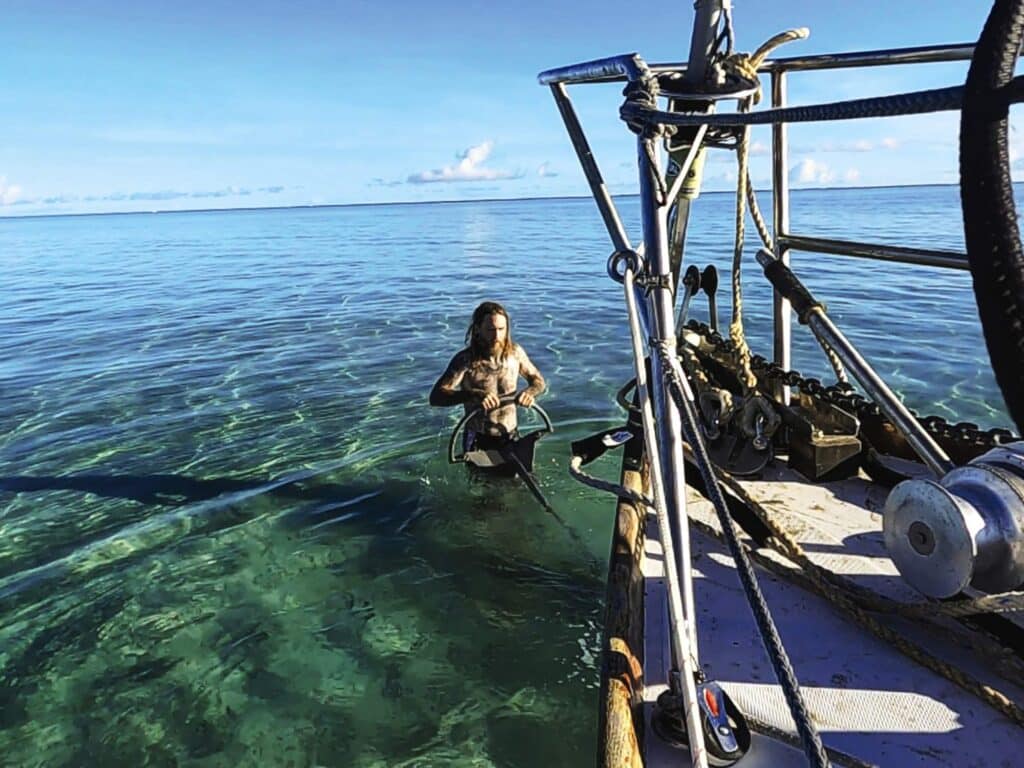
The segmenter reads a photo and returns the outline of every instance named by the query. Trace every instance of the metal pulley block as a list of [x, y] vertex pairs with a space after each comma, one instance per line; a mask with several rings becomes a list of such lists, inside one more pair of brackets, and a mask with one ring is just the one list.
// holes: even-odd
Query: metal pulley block
[[698, 403], [700, 414], [704, 423], [705, 436], [710, 440], [714, 440], [718, 438], [722, 430], [732, 418], [735, 408], [733, 394], [724, 388], [707, 388], [699, 393]]
[[752, 395], [745, 400], [739, 410], [738, 419], [740, 431], [751, 439], [753, 447], [759, 451], [764, 451], [770, 446], [772, 437], [777, 430], [781, 423], [781, 419], [770, 401], [762, 395]]
[[[707, 681], [696, 684], [697, 700], [708, 764], [714, 768], [725, 768], [737, 762], [749, 751], [751, 744], [751, 734], [744, 715], [720, 685], [714, 681]], [[654, 731], [665, 742], [675, 746], [689, 748], [682, 697], [669, 688], [659, 695], [651, 723]]]
[[715, 465], [737, 476], [748, 476], [758, 474], [774, 456], [772, 438], [782, 421], [771, 402], [762, 395], [754, 395], [743, 398], [732, 398], [727, 390], [708, 390], [700, 394], [701, 417], [705, 420], [705, 432], [708, 438], [708, 452]]
[[995, 448], [946, 474], [939, 482], [925, 479], [907, 480], [896, 486], [886, 500], [883, 528], [886, 546], [891, 557], [905, 580], [925, 595], [937, 598], [951, 597], [969, 585], [980, 590], [995, 592], [1015, 589], [1024, 584], [1024, 445], [1024, 440]]

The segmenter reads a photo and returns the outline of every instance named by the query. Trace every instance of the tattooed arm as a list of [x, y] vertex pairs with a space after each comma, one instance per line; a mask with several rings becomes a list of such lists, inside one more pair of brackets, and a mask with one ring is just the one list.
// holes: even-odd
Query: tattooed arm
[[529, 358], [524, 350], [517, 345], [516, 351], [520, 366], [520, 374], [528, 383], [528, 387], [520, 393], [516, 401], [525, 407], [531, 406], [537, 397], [545, 391], [546, 383], [541, 373]]
[[441, 407], [449, 407], [471, 402], [478, 402], [488, 411], [498, 406], [498, 394], [472, 388], [462, 388], [461, 385], [469, 366], [469, 354], [464, 350], [454, 356], [445, 371], [433, 386], [429, 396], [429, 405]]

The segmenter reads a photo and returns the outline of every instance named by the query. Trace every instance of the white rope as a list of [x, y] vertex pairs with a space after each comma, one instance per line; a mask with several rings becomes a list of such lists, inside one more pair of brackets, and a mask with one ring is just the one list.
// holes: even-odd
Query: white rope
[[570, 461], [569, 472], [572, 477], [583, 484], [593, 488], [611, 493], [621, 499], [626, 500], [641, 507], [654, 509], [654, 501], [648, 497], [622, 485], [603, 480], [590, 475], [582, 470], [582, 458], [574, 455]]

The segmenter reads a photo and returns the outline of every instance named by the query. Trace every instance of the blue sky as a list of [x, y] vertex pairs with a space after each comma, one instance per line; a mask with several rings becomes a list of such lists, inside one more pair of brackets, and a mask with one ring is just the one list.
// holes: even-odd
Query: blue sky
[[[5, 0], [0, 36], [5, 75], [0, 90], [0, 215], [581, 195], [588, 192], [550, 93], [535, 81], [540, 70], [635, 50], [649, 62], [686, 60], [692, 14], [691, 0], [634, 15], [631, 3], [520, 0], [514, 3], [364, 1], [318, 2], [139, 1], [131, 4], [82, 0], [75, 2]], [[775, 32], [798, 26], [810, 27], [810, 39], [787, 45], [778, 55], [974, 41], [989, 9], [986, 2], [920, 0], [841, 2], [733, 0], [737, 49], [751, 51]], [[794, 187], [954, 182], [956, 177], [956, 114], [792, 127], [791, 179]], [[801, 103], [962, 83], [966, 64], [791, 75], [790, 101]], [[617, 117], [619, 85], [571, 88], [605, 177], [615, 194], [635, 190], [635, 143]], [[706, 189], [728, 188], [734, 175], [734, 158], [718, 152], [706, 169]], [[755, 132], [752, 172], [759, 186], [769, 179], [763, 152], [769, 133]]]

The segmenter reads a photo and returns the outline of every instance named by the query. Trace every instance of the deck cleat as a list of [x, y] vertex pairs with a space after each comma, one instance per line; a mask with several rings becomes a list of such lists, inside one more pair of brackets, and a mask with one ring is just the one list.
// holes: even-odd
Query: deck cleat
[[689, 304], [693, 297], [700, 290], [701, 276], [700, 270], [695, 266], [691, 265], [684, 274], [683, 283], [684, 291], [676, 324], [677, 328], [681, 328], [684, 326], [688, 312]]
[[969, 586], [989, 592], [1012, 590], [1024, 585], [1024, 445], [1024, 441], [997, 447], [946, 474], [941, 480], [915, 479], [904, 481], [894, 488], [886, 501], [883, 528], [887, 550], [905, 580], [925, 595], [935, 598], [950, 598]]
[[716, 332], [719, 330], [716, 297], [715, 295], [718, 287], [718, 275], [717, 270], [714, 265], [707, 265], [701, 275], [701, 288], [708, 297], [709, 305], [709, 323], [712, 330]]

